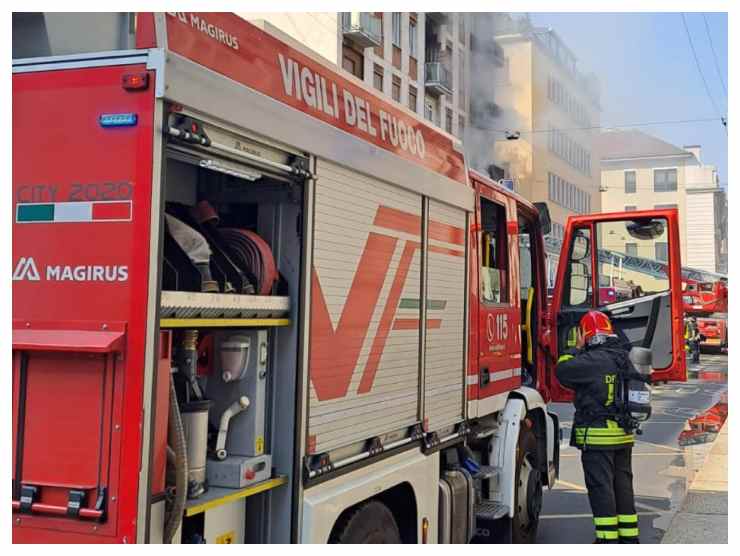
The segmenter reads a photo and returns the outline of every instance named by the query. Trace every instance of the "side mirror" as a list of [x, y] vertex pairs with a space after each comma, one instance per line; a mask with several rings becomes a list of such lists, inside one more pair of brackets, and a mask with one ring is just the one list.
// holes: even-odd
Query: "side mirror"
[[663, 235], [666, 226], [664, 220], [652, 219], [642, 219], [629, 222], [626, 226], [627, 231], [632, 238], [643, 240], [653, 240]]
[[587, 265], [579, 262], [572, 262], [570, 265], [570, 303], [576, 305], [580, 305], [586, 302], [589, 297], [591, 279]]
[[543, 236], [551, 233], [552, 225], [549, 210], [547, 203], [543, 202], [535, 202], [534, 205], [537, 209], [539, 214], [539, 220]]
[[577, 230], [574, 235], [571, 254], [571, 261], [580, 261], [590, 256], [590, 239], [579, 230]]

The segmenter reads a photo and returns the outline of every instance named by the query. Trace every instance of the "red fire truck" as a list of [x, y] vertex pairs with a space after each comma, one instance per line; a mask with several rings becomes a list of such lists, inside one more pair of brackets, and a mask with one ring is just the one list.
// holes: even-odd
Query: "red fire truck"
[[728, 345], [728, 289], [726, 280], [706, 281], [699, 281], [687, 279], [683, 282], [683, 296], [684, 310], [687, 315], [697, 317], [697, 326], [702, 337], [700, 347], [707, 349], [727, 349]]
[[[13, 62], [13, 538], [15, 542], [233, 543], [248, 542], [404, 542], [533, 541], [545, 487], [553, 487], [559, 465], [560, 426], [546, 404], [572, 398], [554, 377], [554, 365], [580, 315], [599, 305], [599, 283], [606, 270], [596, 254], [613, 229], [638, 241], [668, 241], [669, 259], [665, 274], [645, 283], [641, 296], [602, 306], [627, 342], [652, 348], [656, 379], [684, 380], [678, 223], [675, 209], [573, 217], [568, 220], [552, 304], [547, 306], [543, 234], [549, 232], [548, 212], [469, 169], [457, 142], [308, 51], [230, 13], [125, 14], [124, 26], [109, 20], [121, 14], [77, 14], [95, 21], [39, 13], [14, 15], [17, 57]], [[113, 29], [109, 43], [80, 29]]]

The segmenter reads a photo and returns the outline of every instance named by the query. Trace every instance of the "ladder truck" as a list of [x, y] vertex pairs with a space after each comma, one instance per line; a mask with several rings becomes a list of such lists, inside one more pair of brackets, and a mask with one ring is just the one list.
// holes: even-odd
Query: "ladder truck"
[[[263, 23], [252, 24], [231, 13], [171, 13], [13, 14], [12, 314], [12, 536], [15, 543], [445, 543], [535, 541], [544, 489], [554, 486], [559, 469], [560, 426], [548, 403], [573, 399], [555, 378], [555, 364], [580, 316], [593, 307], [608, 312], [624, 341], [652, 349], [655, 379], [685, 381], [686, 365], [682, 344], [678, 220], [675, 209], [571, 217], [567, 222], [556, 286], [548, 305], [544, 241], [550, 226], [547, 210], [469, 169], [458, 141]], [[608, 270], [597, 255], [614, 229], [641, 242], [660, 237], [670, 245], [665, 273], [644, 283], [641, 296], [604, 305], [595, 293]]]

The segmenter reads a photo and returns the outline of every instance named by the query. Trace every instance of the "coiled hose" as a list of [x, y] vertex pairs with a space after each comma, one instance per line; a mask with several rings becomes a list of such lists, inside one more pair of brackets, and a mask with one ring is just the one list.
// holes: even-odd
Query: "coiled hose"
[[226, 241], [234, 256], [234, 261], [239, 267], [252, 273], [257, 281], [255, 288], [258, 295], [269, 295], [274, 284], [278, 279], [278, 273], [273, 253], [266, 241], [257, 234], [250, 230], [231, 228], [222, 228], [220, 231], [222, 238]]
[[170, 396], [168, 430], [168, 443], [174, 453], [175, 465], [175, 497], [173, 505], [165, 524], [163, 542], [167, 544], [171, 543], [174, 536], [181, 523], [186, 501], [188, 476], [186, 439], [178, 404], [173, 378], [170, 374]]

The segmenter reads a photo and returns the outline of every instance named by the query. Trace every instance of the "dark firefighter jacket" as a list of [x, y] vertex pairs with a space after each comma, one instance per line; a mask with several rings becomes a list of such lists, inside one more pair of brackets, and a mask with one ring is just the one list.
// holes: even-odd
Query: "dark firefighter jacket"
[[576, 410], [571, 434], [571, 445], [581, 448], [585, 445], [595, 449], [614, 449], [634, 445], [634, 433], [625, 431], [610, 415], [614, 416], [614, 404], [617, 385], [617, 369], [630, 365], [627, 353], [617, 338], [609, 338], [603, 344], [583, 349], [570, 349], [559, 358], [556, 375], [561, 384], [575, 391], [574, 405]]

